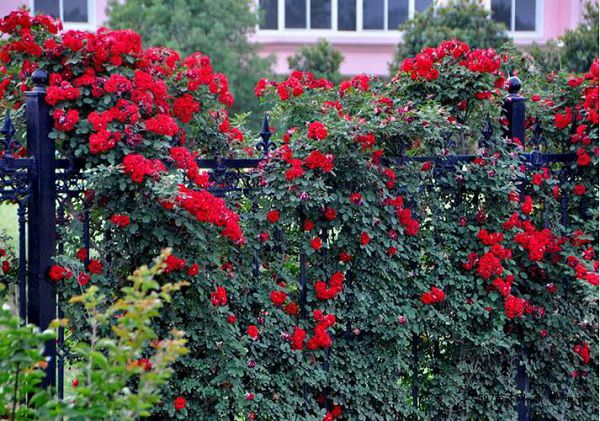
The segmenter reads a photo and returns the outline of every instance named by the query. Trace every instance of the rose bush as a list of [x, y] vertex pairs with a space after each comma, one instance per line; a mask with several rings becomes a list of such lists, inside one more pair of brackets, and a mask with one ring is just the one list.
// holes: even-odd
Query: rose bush
[[[254, 92], [274, 105], [271, 115], [277, 148], [247, 177], [254, 190], [229, 192], [225, 200], [209, 192], [214, 182], [198, 168], [196, 158], [252, 153], [251, 140], [229, 121], [227, 108], [232, 102], [225, 76], [212, 73], [209, 58], [196, 54], [181, 60], [174, 51], [152, 48], [145, 51], [132, 31], [64, 32], [51, 19], [16, 12], [0, 21], [0, 29], [11, 36], [2, 48], [4, 99], [19, 108], [30, 71], [40, 66], [51, 71], [47, 97], [56, 124], [52, 134], [63, 154], [80, 158], [87, 190], [68, 215], [72, 223], [59, 232], [67, 245], [50, 273], [64, 298], [92, 285], [113, 296], [131, 269], [167, 245], [173, 248], [159, 282], [187, 279], [191, 285], [173, 300], [155, 326], [161, 336], [175, 327], [187, 331], [190, 353], [181, 360], [154, 411], [158, 417], [202, 419], [311, 419], [466, 418], [513, 419], [519, 394], [514, 377], [523, 362], [529, 376], [533, 417], [590, 417], [597, 412], [597, 165], [598, 107], [598, 62], [584, 76], [553, 75], [554, 87], [538, 75], [523, 73], [531, 101], [527, 139], [542, 128], [549, 150], [574, 151], [575, 162], [536, 166], [519, 158], [532, 144], [502, 136], [506, 121], [500, 108], [506, 67], [519, 71], [521, 62], [493, 50], [473, 49], [457, 40], [448, 41], [406, 60], [389, 84], [362, 74], [336, 85], [307, 73], [293, 72], [283, 81], [260, 80]], [[85, 317], [68, 307], [73, 335], [85, 342]], [[82, 248], [81, 221], [88, 210], [93, 234], [90, 249]], [[472, 151], [475, 156], [451, 166], [444, 159], [456, 152]], [[412, 160], [413, 155], [435, 154], [436, 159]], [[480, 131], [488, 120], [493, 130], [482, 137]]]

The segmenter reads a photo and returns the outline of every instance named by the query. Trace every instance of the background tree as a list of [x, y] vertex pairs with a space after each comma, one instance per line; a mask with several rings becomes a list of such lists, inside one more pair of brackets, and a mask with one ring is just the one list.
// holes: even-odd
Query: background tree
[[393, 62], [390, 67], [391, 75], [395, 74], [403, 58], [415, 56], [425, 47], [438, 45], [444, 40], [457, 39], [466, 43], [473, 48], [497, 48], [509, 41], [505, 26], [490, 19], [489, 12], [482, 6], [481, 2], [474, 0], [450, 0], [446, 5], [435, 5], [427, 9], [422, 13], [415, 14], [415, 17], [402, 24], [399, 29], [404, 32], [403, 41], [398, 45]]
[[130, 28], [140, 33], [145, 44], [173, 48], [183, 55], [198, 51], [211, 57], [215, 71], [227, 74], [235, 100], [234, 111], [251, 111], [259, 108], [253, 92], [254, 85], [260, 77], [268, 76], [271, 67], [272, 59], [258, 57], [258, 45], [248, 41], [248, 35], [252, 33], [258, 21], [258, 16], [249, 6], [250, 2], [235, 0], [220, 0], [216, 2], [209, 0], [127, 0], [122, 4], [114, 0], [110, 0], [108, 8], [109, 26], [114, 29]]
[[585, 7], [584, 18], [582, 23], [572, 30], [567, 30], [565, 34], [560, 38], [559, 45], [564, 44], [561, 50], [561, 64], [563, 69], [570, 71], [585, 72], [588, 68], [590, 63], [598, 56], [599, 46], [599, 41], [598, 37], [599, 31], [599, 8], [597, 3], [588, 2]]
[[325, 78], [335, 83], [339, 82], [340, 78], [339, 67], [344, 58], [342, 54], [337, 50], [325, 39], [320, 39], [316, 45], [305, 45], [301, 47], [297, 53], [292, 56], [288, 57], [288, 63], [290, 70], [311, 71], [316, 78]]

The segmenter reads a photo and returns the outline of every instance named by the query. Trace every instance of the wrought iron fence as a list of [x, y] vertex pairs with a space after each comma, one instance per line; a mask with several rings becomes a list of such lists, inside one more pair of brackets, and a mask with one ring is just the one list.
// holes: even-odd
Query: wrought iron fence
[[[17, 157], [14, 152], [20, 146], [15, 138], [15, 130], [10, 114], [6, 112], [2, 129], [4, 153], [0, 158], [0, 202], [11, 202], [17, 206], [19, 267], [18, 276], [18, 290], [19, 312], [22, 320], [45, 329], [51, 321], [62, 314], [58, 300], [54, 282], [49, 279], [48, 272], [56, 253], [62, 254], [65, 246], [57, 232], [57, 227], [63, 226], [68, 218], [78, 218], [82, 225], [83, 248], [90, 249], [89, 215], [86, 206], [76, 211], [69, 208], [74, 199], [82, 198], [84, 191], [84, 181], [75, 159], [57, 158], [54, 141], [49, 136], [53, 125], [48, 106], [45, 101], [47, 76], [43, 70], [36, 70], [32, 77], [34, 88], [26, 94], [27, 157]], [[272, 134], [267, 116], [264, 117], [260, 140], [255, 146], [261, 157], [252, 159], [197, 159], [199, 167], [210, 171], [214, 194], [224, 196], [231, 192], [258, 188], [248, 183], [247, 170], [257, 168], [262, 160], [278, 146], [271, 139]], [[504, 112], [508, 122], [505, 135], [525, 141], [525, 98], [519, 95], [520, 81], [511, 77], [509, 93], [504, 102]], [[541, 146], [544, 142], [541, 127], [536, 123], [530, 143], [534, 151], [521, 154], [522, 162], [531, 169], [554, 164], [568, 164], [576, 159], [575, 153], [542, 153]], [[64, 331], [60, 329], [58, 340], [46, 344], [45, 351], [48, 361], [44, 386], [56, 386], [60, 398], [64, 391]], [[387, 165], [398, 166], [410, 162], [433, 162], [438, 175], [452, 171], [461, 163], [472, 161], [477, 155], [449, 155], [445, 156], [402, 156], [386, 158]], [[421, 390], [420, 339], [416, 334], [412, 341], [412, 397], [414, 406], [418, 407]], [[516, 384], [522, 394], [516, 405], [519, 420], [530, 420], [530, 412], [526, 395], [529, 389], [529, 382], [523, 362], [517, 369]], [[305, 316], [307, 257], [301, 253], [299, 276], [301, 315]], [[493, 126], [488, 122], [481, 131], [480, 146], [487, 146], [493, 135]], [[568, 223], [568, 195], [563, 195], [561, 205], [561, 224], [566, 227]], [[563, 181], [571, 177], [568, 165], [562, 165], [559, 178]], [[327, 350], [323, 363], [326, 370], [329, 364]], [[255, 260], [255, 275], [258, 276], [259, 261]], [[439, 344], [434, 344], [435, 352], [439, 352]], [[327, 260], [326, 249], [322, 258]]]

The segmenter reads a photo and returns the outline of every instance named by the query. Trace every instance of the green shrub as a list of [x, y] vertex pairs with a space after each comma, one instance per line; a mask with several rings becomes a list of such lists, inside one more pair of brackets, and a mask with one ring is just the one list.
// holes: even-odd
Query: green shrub
[[82, 305], [89, 328], [87, 337], [69, 349], [72, 363], [68, 365], [73, 372], [74, 379], [63, 400], [58, 400], [51, 392], [40, 388], [46, 364], [43, 354], [44, 342], [56, 339], [56, 328], [73, 326], [66, 320], [56, 320], [47, 331], [40, 333], [33, 325], [24, 325], [3, 306], [0, 310], [0, 416], [9, 416], [13, 419], [63, 419], [114, 420], [133, 419], [149, 415], [149, 411], [160, 401], [159, 388], [171, 376], [173, 362], [186, 352], [182, 331], [173, 330], [169, 336], [159, 337], [151, 326], [151, 322], [159, 317], [164, 305], [171, 302], [171, 293], [180, 289], [185, 283], [160, 285], [154, 278], [161, 275], [166, 267], [164, 262], [171, 253], [165, 251], [151, 268], [141, 267], [129, 278], [132, 284], [122, 288], [122, 296], [114, 301], [99, 293], [98, 286], [91, 286], [81, 295], [70, 300], [73, 305]]
[[290, 70], [297, 70], [305, 72], [310, 71], [317, 78], [326, 78], [336, 83], [340, 80], [339, 67], [344, 58], [340, 52], [331, 46], [331, 45], [326, 39], [320, 39], [317, 44], [311, 45], [305, 45], [300, 47], [299, 51], [292, 56], [288, 57], [288, 62]]

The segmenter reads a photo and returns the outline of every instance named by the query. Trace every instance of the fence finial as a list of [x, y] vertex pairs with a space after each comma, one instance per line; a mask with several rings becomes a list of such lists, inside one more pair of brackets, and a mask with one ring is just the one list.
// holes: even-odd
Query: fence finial
[[277, 149], [275, 143], [270, 141], [270, 139], [273, 133], [270, 129], [269, 121], [267, 112], [264, 115], [263, 122], [261, 130], [259, 134], [262, 140], [256, 144], [256, 150], [262, 151], [263, 155], [267, 155], [269, 151]]
[[31, 77], [32, 80], [34, 84], [34, 91], [41, 91], [45, 90], [45, 87], [48, 83], [48, 75], [46, 71], [42, 69], [38, 68], [33, 73]]
[[518, 94], [521, 88], [521, 82], [519, 78], [515, 76], [511, 76], [506, 83], [507, 89], [509, 94]]
[[4, 119], [2, 127], [0, 130], [0, 132], [3, 136], [2, 143], [4, 144], [6, 156], [11, 156], [12, 154], [11, 150], [14, 142], [13, 138], [16, 131], [14, 125], [10, 116], [10, 111], [7, 111]]
[[2, 128], [0, 129], [0, 133], [1, 133], [8, 139], [12, 138], [16, 131], [10, 115], [10, 111], [7, 111], [3, 122]]

